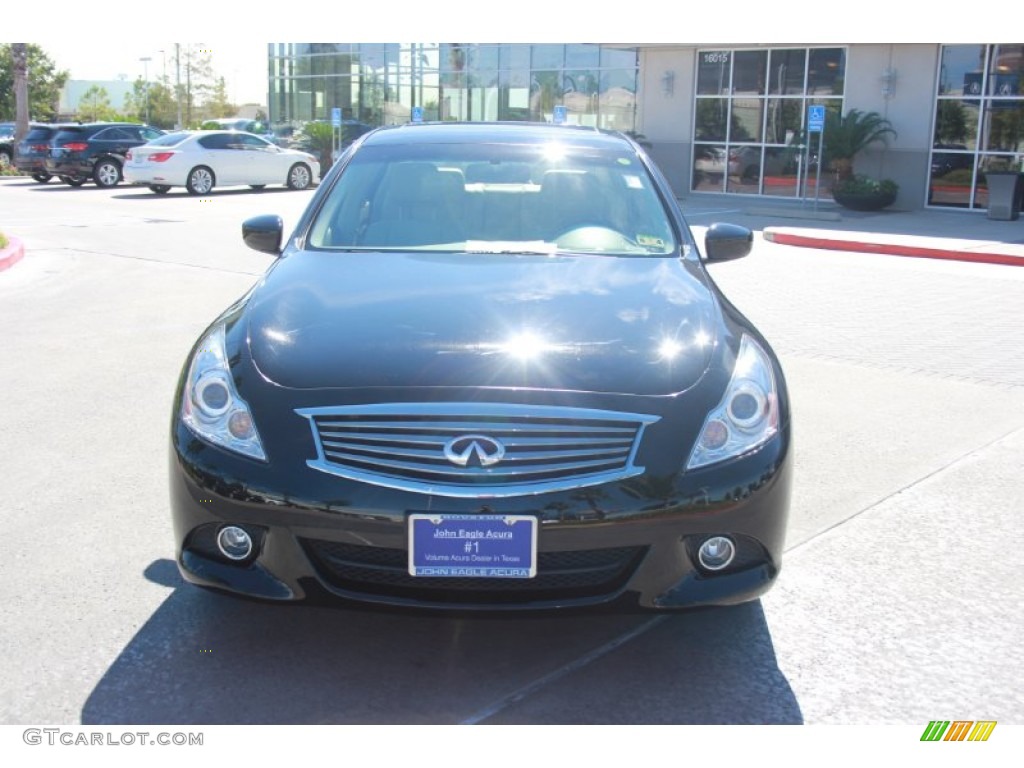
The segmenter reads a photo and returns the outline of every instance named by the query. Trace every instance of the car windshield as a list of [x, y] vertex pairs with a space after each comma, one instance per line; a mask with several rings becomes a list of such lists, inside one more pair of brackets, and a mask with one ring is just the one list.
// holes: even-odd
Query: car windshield
[[308, 247], [343, 251], [364, 250], [442, 251], [472, 253], [580, 253], [610, 255], [670, 255], [677, 249], [666, 211], [646, 169], [628, 146], [615, 150], [557, 144], [425, 143], [421, 144], [366, 146], [358, 150], [332, 189], [312, 225]]

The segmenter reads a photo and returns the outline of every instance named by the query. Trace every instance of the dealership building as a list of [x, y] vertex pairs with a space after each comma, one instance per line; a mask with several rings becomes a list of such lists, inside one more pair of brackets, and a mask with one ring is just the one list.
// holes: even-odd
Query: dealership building
[[890, 122], [897, 135], [857, 155], [855, 172], [898, 182], [900, 190], [895, 209], [929, 208], [987, 209], [986, 171], [1019, 170], [1024, 136], [1024, 44], [675, 45], [395, 43], [269, 44], [269, 119], [276, 124], [328, 119], [338, 107], [344, 125], [363, 127], [409, 122], [415, 115], [425, 120], [557, 120], [638, 134], [680, 197], [710, 193], [779, 200], [814, 197], [817, 182], [826, 190], [831, 178], [816, 167], [818, 135], [804, 133], [813, 107], [834, 112], [876, 112]]

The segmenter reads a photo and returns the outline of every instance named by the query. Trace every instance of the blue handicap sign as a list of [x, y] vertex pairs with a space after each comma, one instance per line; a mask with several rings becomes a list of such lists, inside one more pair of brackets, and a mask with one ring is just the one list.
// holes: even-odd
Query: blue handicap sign
[[341, 120], [342, 120], [340, 107], [334, 107], [331, 111], [331, 120], [332, 126], [336, 128], [341, 126]]
[[416, 123], [422, 123], [424, 118], [423, 111], [423, 107], [419, 106], [412, 108], [411, 113], [411, 122]]
[[567, 119], [567, 107], [563, 105], [558, 105], [553, 108], [553, 123], [558, 124], [564, 124]]
[[823, 132], [825, 121], [825, 109], [824, 105], [809, 105], [808, 110], [808, 132]]

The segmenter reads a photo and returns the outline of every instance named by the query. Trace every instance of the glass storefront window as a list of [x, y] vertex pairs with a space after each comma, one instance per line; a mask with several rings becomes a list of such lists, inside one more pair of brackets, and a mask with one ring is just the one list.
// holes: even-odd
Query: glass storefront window
[[1016, 168], [1024, 156], [1024, 44], [1003, 45], [951, 45], [942, 47], [938, 76], [927, 202], [932, 206], [982, 209], [988, 206], [988, 197], [985, 173]]
[[762, 130], [764, 119], [764, 100], [756, 98], [737, 98], [731, 100], [732, 113], [731, 128], [729, 138], [730, 142], [760, 142], [762, 138]]
[[695, 144], [695, 159], [693, 169], [692, 188], [696, 191], [723, 192], [728, 166], [727, 160], [728, 150], [725, 144]]
[[765, 143], [770, 144], [789, 144], [802, 128], [802, 109], [805, 103], [803, 99], [791, 98], [773, 98], [767, 100], [766, 107], [767, 112], [765, 124]]
[[998, 97], [1015, 97], [1021, 95], [1021, 80], [1024, 63], [1021, 56], [1024, 51], [1024, 46], [1018, 45], [998, 45], [995, 49], [990, 61], [987, 94]]
[[737, 51], [734, 55], [734, 63], [732, 77], [732, 95], [765, 94], [765, 89], [768, 51]]
[[696, 108], [696, 120], [694, 136], [696, 141], [725, 141], [727, 138], [729, 103], [727, 99], [711, 98], [697, 99]]
[[949, 149], [974, 150], [977, 146], [978, 125], [980, 110], [977, 101], [941, 98], [937, 100], [934, 127], [934, 145], [940, 148]]
[[798, 193], [798, 185], [800, 181], [800, 168], [804, 159], [799, 151], [792, 147], [779, 148], [767, 147], [765, 152], [761, 193], [768, 196], [795, 197]]
[[484, 70], [491, 69], [495, 70], [499, 68], [500, 50], [499, 46], [487, 45], [474, 45], [470, 47], [470, 53], [467, 66], [471, 69], [477, 69]]
[[951, 96], [980, 94], [985, 61], [985, 45], [954, 45], [943, 47], [939, 77], [939, 95], [947, 95]]
[[568, 44], [565, 48], [565, 67], [576, 69], [597, 69], [600, 64], [600, 50], [598, 46], [591, 44]]
[[537, 70], [560, 69], [564, 63], [564, 50], [565, 46], [560, 44], [540, 44], [532, 46], [531, 65], [533, 69]]
[[530, 46], [526, 45], [505, 44], [501, 46], [500, 63], [501, 69], [510, 69], [529, 70], [530, 66]]
[[703, 51], [698, 54], [697, 85], [697, 95], [721, 95], [729, 93], [731, 85], [731, 51]]
[[981, 150], [986, 151], [999, 151], [1016, 153], [1024, 151], [1022, 145], [1024, 138], [1024, 101], [1015, 99], [1011, 100], [990, 100], [983, 110]]
[[842, 95], [844, 91], [845, 71], [845, 50], [840, 48], [810, 49], [808, 63], [807, 94]]
[[268, 62], [271, 122], [277, 125], [328, 119], [333, 107], [371, 126], [408, 121], [413, 107], [423, 106], [425, 120], [551, 120], [555, 105], [567, 106], [570, 122], [627, 131], [635, 128], [638, 56], [635, 48], [608, 49], [596, 44], [504, 44], [498, 45], [445, 43], [321, 44], [268, 44]]
[[697, 51], [697, 62], [694, 135], [693, 190], [794, 197], [807, 192], [800, 187], [800, 167], [805, 161], [800, 150], [794, 143], [803, 130], [809, 104], [821, 104], [829, 111], [842, 113], [845, 77], [845, 50], [841, 48], [783, 48], [777, 49]]
[[636, 49], [624, 49], [600, 47], [600, 68], [605, 69], [634, 70], [637, 68], [637, 54]]
[[770, 52], [770, 60], [768, 76], [768, 93], [774, 95], [802, 95], [804, 91], [804, 85], [807, 53], [806, 49], [795, 49], [791, 50], [774, 50]]

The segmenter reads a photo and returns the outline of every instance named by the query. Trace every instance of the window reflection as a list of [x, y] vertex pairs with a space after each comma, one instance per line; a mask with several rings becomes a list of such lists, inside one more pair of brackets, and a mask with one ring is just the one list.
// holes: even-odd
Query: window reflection
[[807, 189], [803, 189], [799, 171], [810, 164], [809, 176], [813, 177], [813, 164], [794, 143], [801, 133], [809, 104], [822, 104], [829, 110], [842, 112], [845, 77], [845, 50], [841, 48], [784, 48], [780, 49], [698, 51], [697, 94], [695, 102], [693, 190], [794, 197], [813, 189], [814, 178], [808, 178]]
[[1024, 78], [1024, 44], [1007, 45], [943, 45], [940, 60], [928, 189], [928, 204], [942, 207], [985, 208], [988, 203], [986, 172], [1015, 170], [1024, 153], [1024, 94], [1021, 89]]
[[490, 45], [465, 43], [313, 44], [269, 44], [270, 118], [273, 125], [296, 125], [312, 120], [329, 120], [333, 108], [340, 107], [343, 117], [371, 126], [409, 121], [413, 106], [422, 108], [426, 120], [551, 120], [555, 105], [567, 106], [569, 122], [627, 131], [634, 130], [638, 63], [636, 48], [605, 48], [596, 44]]

